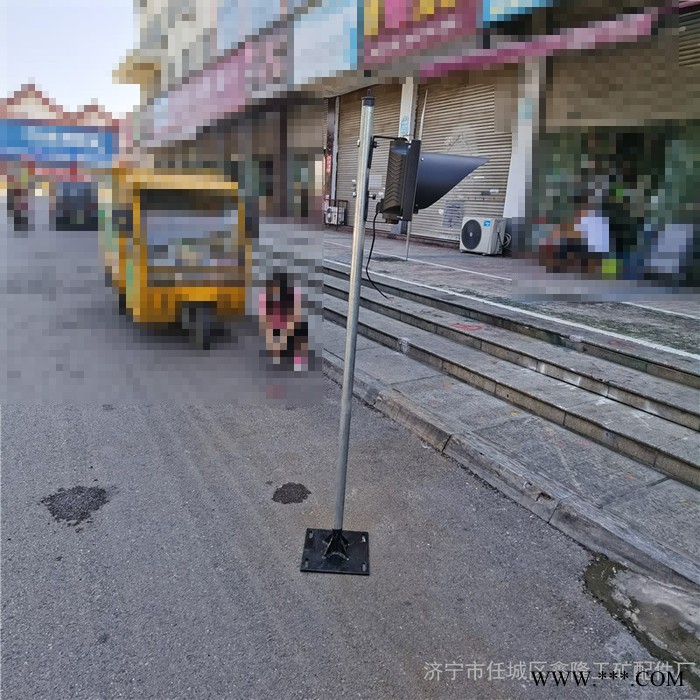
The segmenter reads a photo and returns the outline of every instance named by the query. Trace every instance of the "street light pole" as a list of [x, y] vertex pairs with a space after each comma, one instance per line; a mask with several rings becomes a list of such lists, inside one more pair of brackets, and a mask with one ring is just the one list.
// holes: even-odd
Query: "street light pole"
[[338, 471], [334, 523], [332, 531], [308, 529], [306, 538], [301, 570], [307, 571], [369, 575], [369, 555], [368, 536], [366, 532], [343, 532], [344, 510], [356, 347], [358, 318], [359, 314], [364, 240], [369, 192], [369, 171], [373, 141], [373, 119], [375, 98], [369, 94], [362, 99], [357, 178], [357, 190], [353, 236], [344, 364], [344, 372], [341, 405]]

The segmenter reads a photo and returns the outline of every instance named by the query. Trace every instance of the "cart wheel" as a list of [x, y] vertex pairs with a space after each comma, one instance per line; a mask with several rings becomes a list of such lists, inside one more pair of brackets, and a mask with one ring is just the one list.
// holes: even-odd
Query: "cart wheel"
[[194, 345], [201, 350], [209, 350], [210, 346], [213, 317], [212, 310], [207, 306], [197, 306], [194, 311], [194, 321], [192, 330]]
[[126, 295], [123, 293], [119, 292], [118, 297], [118, 306], [119, 314], [124, 316], [127, 312], [127, 308]]

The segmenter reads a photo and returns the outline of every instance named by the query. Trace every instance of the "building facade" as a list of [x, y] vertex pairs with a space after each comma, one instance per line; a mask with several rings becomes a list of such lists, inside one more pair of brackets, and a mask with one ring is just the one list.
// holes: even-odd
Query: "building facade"
[[8, 98], [0, 102], [0, 179], [4, 191], [21, 190], [29, 200], [28, 209], [33, 212], [38, 226], [53, 226], [57, 203], [63, 191], [70, 189], [71, 183], [89, 186], [97, 203], [108, 182], [108, 172], [118, 155], [121, 146], [127, 148], [129, 144], [123, 141], [128, 131], [122, 134], [121, 123], [95, 103], [86, 106], [75, 112], [65, 110], [33, 85], [25, 85]]
[[[595, 8], [552, 0], [363, 0], [332, 0], [237, 3], [226, 0], [198, 5], [207, 20], [187, 48], [169, 35], [182, 36], [182, 3], [144, 1], [137, 6], [145, 28], [155, 15], [174, 19], [167, 29], [166, 53], [155, 39], [159, 32], [142, 30], [142, 42], [122, 68], [151, 65], [142, 72], [144, 99], [139, 113], [138, 144], [162, 165], [209, 165], [247, 178], [248, 189], [258, 195], [261, 213], [273, 216], [306, 216], [319, 222], [331, 199], [348, 202], [346, 225], [352, 225], [361, 98], [369, 87], [376, 97], [375, 134], [421, 138], [423, 150], [488, 157], [488, 162], [431, 208], [415, 216], [411, 235], [456, 244], [464, 217], [505, 217], [516, 244], [532, 244], [534, 221], [556, 221], [570, 197], [565, 188], [550, 202], [552, 172], [544, 182], [535, 159], [562, 159], [554, 152], [574, 148], [566, 135], [579, 130], [578, 159], [589, 128], [640, 129], [642, 123], [674, 129], [697, 118], [697, 3], [693, 0], [674, 5], [665, 0], [640, 4], [631, 0], [615, 0]], [[374, 156], [369, 189], [382, 192], [388, 147], [380, 145]], [[187, 66], [193, 54], [198, 57], [187, 75], [165, 65]], [[635, 69], [642, 61], [651, 66], [651, 80]], [[693, 139], [686, 133], [684, 145], [666, 147], [682, 151]]]

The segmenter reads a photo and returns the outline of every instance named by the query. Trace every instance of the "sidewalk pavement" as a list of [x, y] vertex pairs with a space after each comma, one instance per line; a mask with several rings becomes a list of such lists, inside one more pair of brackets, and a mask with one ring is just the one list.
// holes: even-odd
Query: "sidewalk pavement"
[[[533, 281], [533, 272], [511, 257], [473, 255], [442, 246], [411, 242], [408, 261], [405, 259], [406, 249], [405, 238], [388, 238], [377, 234], [369, 271], [397, 278], [431, 288], [545, 315], [570, 325], [576, 324], [696, 354], [700, 354], [700, 295], [655, 294], [652, 298], [636, 298], [598, 303], [559, 299], [528, 301], [518, 297], [518, 283], [527, 284]], [[349, 264], [352, 237], [349, 231], [326, 229], [324, 236], [324, 259]], [[580, 280], [571, 277], [567, 282], [575, 295], [586, 285]], [[372, 241], [371, 228], [365, 236], [365, 265]], [[558, 277], [552, 276], [553, 283]]]
[[[639, 463], [586, 440], [554, 424], [544, 427], [544, 419], [530, 415], [388, 348], [360, 336], [353, 393], [365, 403], [412, 430], [427, 443], [581, 544], [639, 569], [666, 577], [676, 573], [700, 586], [700, 492]], [[342, 383], [345, 329], [324, 322], [324, 372], [338, 383]], [[537, 435], [544, 431], [548, 440], [543, 444]], [[471, 413], [469, 423], [463, 418]]]
[[[411, 429], [426, 442], [580, 543], [638, 568], [672, 578], [677, 574], [700, 586], [700, 492], [631, 459], [577, 436], [536, 416], [531, 416], [417, 361], [360, 336], [358, 344], [354, 392], [364, 402]], [[404, 260], [405, 242], [377, 238], [370, 270], [416, 284], [513, 305], [507, 296], [516, 262], [506, 258], [483, 258], [433, 246], [413, 245], [408, 263]], [[675, 349], [686, 361], [692, 353], [698, 361], [697, 349], [700, 318], [695, 304], [673, 299], [659, 299], [641, 306], [618, 302], [597, 305], [562, 302], [531, 304], [527, 307], [566, 321], [586, 313], [587, 325], [603, 332], [625, 334], [629, 340], [663, 344], [671, 353]], [[342, 382], [345, 329], [324, 321], [324, 369], [331, 378]], [[324, 258], [349, 263], [350, 235], [329, 230], [325, 236]], [[634, 321], [614, 331], [610, 330], [611, 321], [622, 315]]]

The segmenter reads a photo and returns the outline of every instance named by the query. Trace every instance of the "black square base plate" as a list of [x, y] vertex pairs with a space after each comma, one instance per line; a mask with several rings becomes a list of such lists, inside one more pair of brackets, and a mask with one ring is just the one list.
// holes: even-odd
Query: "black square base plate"
[[369, 575], [369, 544], [367, 532], [349, 531], [342, 531], [342, 534], [347, 542], [346, 547], [347, 558], [338, 555], [324, 556], [333, 531], [321, 529], [308, 529], [305, 536], [304, 548], [300, 570], [304, 572]]

